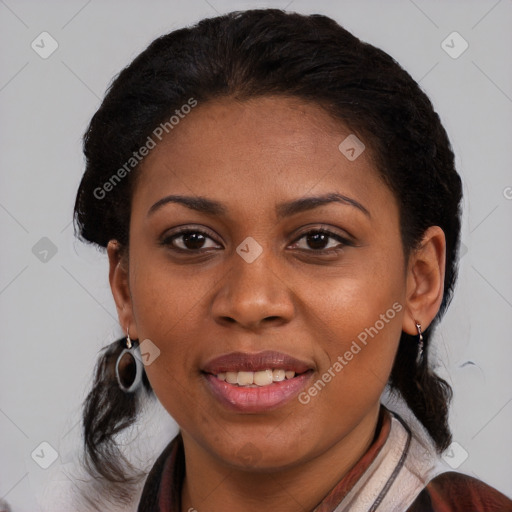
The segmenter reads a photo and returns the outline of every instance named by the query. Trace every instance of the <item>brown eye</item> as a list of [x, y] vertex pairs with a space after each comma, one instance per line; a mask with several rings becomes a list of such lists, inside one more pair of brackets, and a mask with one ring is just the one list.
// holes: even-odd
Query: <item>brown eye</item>
[[306, 235], [306, 242], [309, 247], [313, 249], [325, 249], [329, 241], [330, 237], [323, 233], [315, 233]]
[[167, 245], [174, 249], [187, 252], [192, 252], [199, 251], [203, 249], [218, 248], [218, 244], [208, 235], [202, 231], [194, 230], [183, 230], [167, 237], [162, 241], [163, 245]]
[[182, 239], [182, 244], [186, 249], [195, 250], [202, 248], [205, 242], [206, 238], [203, 234], [196, 232], [192, 232], [184, 234], [174, 240]]
[[325, 230], [312, 230], [302, 235], [294, 244], [297, 248], [314, 252], [332, 252], [338, 250], [347, 245], [353, 245], [349, 240], [335, 233]]

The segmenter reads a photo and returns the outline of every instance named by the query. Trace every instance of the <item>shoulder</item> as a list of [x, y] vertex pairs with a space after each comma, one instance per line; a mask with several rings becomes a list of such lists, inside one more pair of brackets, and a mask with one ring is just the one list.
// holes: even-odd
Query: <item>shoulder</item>
[[445, 472], [432, 479], [425, 487], [408, 510], [410, 512], [512, 512], [512, 501], [499, 491], [479, 480], [470, 476], [454, 472]]

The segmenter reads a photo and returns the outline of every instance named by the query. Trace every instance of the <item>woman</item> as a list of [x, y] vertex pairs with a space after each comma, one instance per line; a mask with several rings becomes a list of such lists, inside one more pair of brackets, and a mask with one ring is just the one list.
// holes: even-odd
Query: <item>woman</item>
[[[88, 469], [112, 485], [112, 500], [129, 507], [136, 500], [139, 511], [261, 510], [264, 506], [280, 511], [405, 510], [512, 510], [512, 500], [473, 477], [439, 470], [439, 454], [451, 444], [447, 418], [451, 388], [431, 370], [431, 333], [449, 304], [455, 282], [460, 226], [461, 185], [448, 138], [430, 102], [411, 77], [387, 53], [362, 42], [327, 17], [292, 14], [276, 10], [254, 10], [209, 19], [157, 39], [116, 78], [85, 135], [86, 170], [77, 195], [75, 214], [80, 237], [107, 250], [112, 291], [125, 337], [109, 346], [99, 361], [94, 385], [84, 407], [84, 432]], [[136, 477], [129, 478], [114, 437], [132, 423], [146, 396], [156, 397], [180, 427], [180, 434], [163, 450], [140, 490]], [[380, 403], [387, 385], [412, 413], [406, 420]]]

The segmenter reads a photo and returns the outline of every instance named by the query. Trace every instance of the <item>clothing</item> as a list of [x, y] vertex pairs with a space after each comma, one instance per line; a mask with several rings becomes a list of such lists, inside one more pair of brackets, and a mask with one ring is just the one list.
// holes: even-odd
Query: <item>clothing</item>
[[[412, 432], [399, 415], [382, 407], [374, 441], [364, 455], [318, 505], [313, 512], [481, 512], [512, 512], [512, 501], [495, 489], [472, 477], [452, 472], [439, 473], [437, 459], [430, 446]], [[180, 512], [180, 499], [185, 467], [183, 442], [179, 434], [162, 452], [147, 477], [139, 504], [138, 512]]]

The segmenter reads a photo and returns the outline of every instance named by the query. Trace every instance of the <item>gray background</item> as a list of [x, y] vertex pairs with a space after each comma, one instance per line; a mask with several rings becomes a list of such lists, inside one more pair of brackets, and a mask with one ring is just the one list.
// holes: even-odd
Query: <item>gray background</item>
[[[440, 374], [450, 382], [456, 392], [450, 418], [456, 444], [445, 455], [446, 464], [479, 478], [512, 497], [512, 388], [511, 383], [512, 333], [512, 165], [512, 66], [511, 51], [512, 0], [347, 2], [289, 0], [266, 2], [216, 0], [158, 1], [51, 1], [47, 2], [0, 0], [0, 36], [1, 48], [0, 83], [1, 149], [0, 218], [2, 238], [0, 285], [1, 356], [0, 365], [0, 494], [18, 511], [38, 511], [36, 495], [50, 487], [49, 480], [61, 465], [70, 463], [79, 441], [80, 404], [90, 387], [98, 349], [121, 335], [107, 279], [106, 256], [74, 240], [71, 220], [74, 197], [82, 172], [81, 137], [113, 76], [157, 36], [205, 17], [237, 9], [271, 6], [307, 13], [329, 14], [355, 35], [387, 51], [411, 73], [431, 98], [451, 138], [464, 186], [463, 254], [456, 296], [436, 337]], [[149, 451], [152, 457], [172, 437], [173, 424], [162, 410], [149, 425], [146, 433], [158, 431], [160, 437]], [[49, 58], [43, 60], [30, 46], [44, 30], [50, 33], [60, 46]], [[455, 30], [470, 44], [458, 58], [451, 58], [441, 44]], [[31, 452], [50, 454], [39, 443], [48, 442], [59, 455], [47, 471], [32, 459]], [[462, 42], [453, 38], [444, 43], [460, 50]]]

